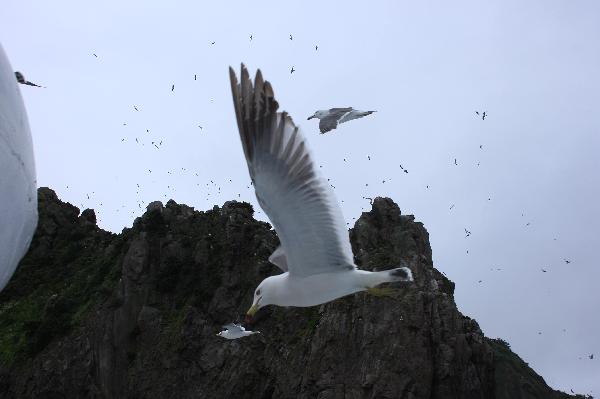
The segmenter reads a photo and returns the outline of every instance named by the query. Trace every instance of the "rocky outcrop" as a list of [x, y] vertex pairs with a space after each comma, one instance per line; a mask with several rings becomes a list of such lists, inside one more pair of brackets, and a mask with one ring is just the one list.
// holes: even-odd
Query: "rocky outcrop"
[[59, 201], [51, 189], [39, 189], [40, 221], [30, 249], [6, 290], [0, 294], [0, 398], [415, 398], [567, 398], [571, 396], [552, 390], [501, 341], [487, 339], [475, 321], [459, 313], [453, 299], [454, 284], [433, 267], [427, 230], [411, 216], [403, 215], [391, 199], [376, 198], [371, 211], [363, 214], [349, 233], [357, 265], [371, 271], [406, 265], [414, 271], [415, 283], [396, 286], [396, 297], [374, 297], [363, 292], [312, 308], [267, 307], [258, 313], [255, 327], [263, 333], [231, 342], [215, 336], [221, 325], [240, 318], [251, 304], [253, 290], [263, 278], [280, 271], [266, 260], [279, 243], [269, 224], [255, 220], [250, 204], [231, 201], [204, 213], [174, 202], [151, 202], [146, 213], [118, 236], [98, 229], [92, 209], [83, 211]]

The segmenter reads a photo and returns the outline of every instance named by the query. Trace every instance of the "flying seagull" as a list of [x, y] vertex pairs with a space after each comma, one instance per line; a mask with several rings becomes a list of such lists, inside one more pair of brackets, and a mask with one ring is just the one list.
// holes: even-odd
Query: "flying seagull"
[[344, 108], [332, 108], [328, 110], [319, 110], [307, 119], [309, 120], [315, 118], [320, 119], [319, 127], [321, 134], [325, 133], [336, 128], [338, 124], [369, 115], [377, 111], [362, 111], [356, 110], [351, 107]]
[[225, 330], [218, 333], [215, 335], [231, 340], [236, 339], [255, 334], [259, 334], [259, 331], [246, 331], [244, 327], [240, 324], [231, 323], [223, 326]]
[[26, 80], [25, 81], [24, 75], [20, 72], [16, 71], [15, 74], [17, 81], [21, 84], [33, 86], [38, 87], [44, 87], [39, 85], [38, 85]]
[[411, 270], [405, 266], [377, 272], [359, 270], [355, 265], [344, 218], [334, 193], [320, 173], [307, 146], [307, 141], [286, 112], [276, 112], [279, 106], [270, 83], [264, 80], [259, 69], [253, 83], [246, 68], [242, 63], [240, 85], [234, 71], [230, 66], [230, 75], [233, 99], [241, 142], [258, 203], [269, 218], [279, 237], [281, 244], [268, 259], [284, 272], [264, 279], [255, 290], [252, 305], [245, 316], [249, 323], [257, 311], [267, 305], [307, 307], [325, 303], [350, 294], [366, 290], [375, 295], [387, 295], [392, 289], [374, 288], [382, 283], [398, 281], [413, 281]]

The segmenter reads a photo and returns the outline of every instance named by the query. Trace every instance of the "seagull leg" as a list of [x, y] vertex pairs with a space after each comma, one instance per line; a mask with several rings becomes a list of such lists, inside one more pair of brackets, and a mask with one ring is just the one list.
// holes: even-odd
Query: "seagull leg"
[[400, 290], [390, 287], [368, 287], [367, 292], [372, 295], [378, 297], [387, 297], [395, 299], [397, 299], [400, 294]]

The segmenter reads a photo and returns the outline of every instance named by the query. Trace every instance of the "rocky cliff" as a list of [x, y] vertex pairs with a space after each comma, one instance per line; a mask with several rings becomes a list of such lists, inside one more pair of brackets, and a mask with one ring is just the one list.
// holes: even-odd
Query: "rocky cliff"
[[174, 202], [150, 204], [146, 213], [118, 236], [98, 229], [93, 210], [82, 211], [59, 200], [53, 191], [43, 187], [39, 191], [39, 225], [29, 251], [7, 288], [0, 295], [0, 398], [391, 398], [568, 398], [573, 396], [554, 391], [502, 341], [485, 338], [476, 321], [460, 314], [453, 299], [454, 284], [433, 267], [427, 230], [411, 216], [403, 214], [391, 199], [375, 198], [372, 210], [362, 215], [349, 232], [356, 263], [366, 270], [390, 268], [405, 263], [414, 271], [415, 283], [397, 287], [396, 298], [356, 294], [315, 308], [265, 308], [258, 313], [255, 328], [263, 333], [231, 342], [215, 336], [221, 325], [241, 318], [251, 303], [253, 290], [264, 277], [280, 271], [266, 260], [279, 242], [269, 224], [255, 220], [250, 204], [231, 201], [204, 213]]

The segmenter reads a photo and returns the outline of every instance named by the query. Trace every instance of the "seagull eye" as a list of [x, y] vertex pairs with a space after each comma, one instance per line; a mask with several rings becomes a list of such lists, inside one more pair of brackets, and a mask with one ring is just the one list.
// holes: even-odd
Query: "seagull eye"
[[260, 289], [256, 291], [256, 296], [259, 296], [260, 294]]

